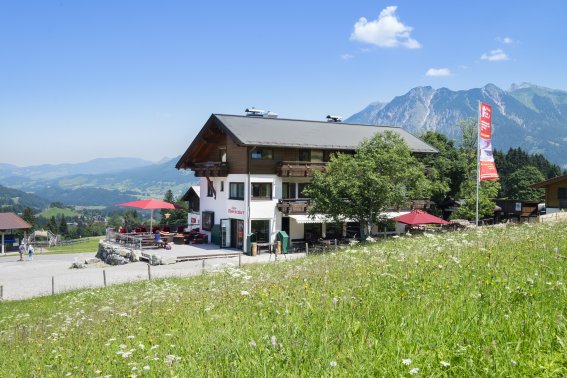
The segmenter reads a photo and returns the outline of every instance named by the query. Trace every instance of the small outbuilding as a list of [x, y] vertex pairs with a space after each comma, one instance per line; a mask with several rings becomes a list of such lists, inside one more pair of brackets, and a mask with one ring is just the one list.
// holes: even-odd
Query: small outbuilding
[[567, 173], [547, 180], [532, 184], [530, 187], [536, 189], [545, 189], [545, 194], [546, 214], [557, 212], [563, 209], [567, 209]]
[[[32, 226], [16, 214], [12, 212], [7, 212], [5, 213], [0, 213], [0, 223], [1, 245], [1, 253], [5, 255], [5, 244], [9, 242], [12, 246], [15, 242], [15, 238], [11, 234], [13, 230], [22, 229], [30, 229]], [[8, 238], [6, 238], [6, 233], [9, 232]]]

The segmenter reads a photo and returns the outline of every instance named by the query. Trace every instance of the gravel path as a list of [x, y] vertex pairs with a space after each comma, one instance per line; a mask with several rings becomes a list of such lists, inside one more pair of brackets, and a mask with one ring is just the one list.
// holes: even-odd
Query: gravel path
[[[90, 257], [94, 257], [96, 253], [62, 254], [58, 255], [54, 254], [47, 255], [35, 254], [33, 261], [27, 261], [27, 256], [24, 257], [25, 261], [18, 261], [20, 255], [16, 254], [0, 257], [0, 284], [4, 300], [20, 300], [45, 295], [50, 295], [52, 291], [52, 276], [54, 280], [55, 293], [83, 288], [104, 287], [103, 269], [106, 273], [107, 285], [148, 279], [148, 264], [144, 262], [131, 263], [119, 266], [109, 266], [102, 263], [91, 265], [83, 269], [70, 269], [71, 264], [76, 261], [81, 262]], [[202, 270], [202, 260], [184, 262], [168, 265], [151, 266], [151, 278], [160, 278], [176, 276], [187, 276], [201, 274]], [[226, 264], [238, 265], [238, 257], [233, 258], [205, 259], [205, 270], [212, 270]], [[274, 255], [263, 254], [253, 257], [245, 255], [241, 256], [241, 264], [274, 262]], [[304, 257], [304, 253], [297, 253], [287, 256], [287, 259]]]

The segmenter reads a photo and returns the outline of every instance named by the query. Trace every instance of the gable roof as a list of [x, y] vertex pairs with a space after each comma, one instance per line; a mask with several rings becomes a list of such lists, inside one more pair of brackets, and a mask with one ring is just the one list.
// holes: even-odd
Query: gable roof
[[563, 181], [567, 180], [567, 173], [563, 175], [557, 176], [531, 185], [529, 186], [535, 189], [544, 188], [552, 184]]
[[238, 144], [272, 147], [294, 147], [328, 149], [355, 150], [363, 139], [370, 139], [378, 132], [391, 131], [401, 136], [413, 152], [435, 153], [437, 150], [413, 135], [399, 127], [366, 125], [337, 122], [314, 121], [276, 118], [241, 116], [233, 115], [213, 114], [234, 138]]
[[176, 165], [177, 169], [186, 167], [184, 162], [197, 142], [205, 133], [208, 128], [216, 126], [232, 138], [236, 144], [243, 146], [278, 147], [343, 150], [355, 150], [364, 139], [369, 139], [379, 132], [391, 131], [399, 135], [413, 152], [430, 153], [437, 153], [436, 149], [400, 127], [356, 124], [337, 122], [314, 121], [290, 119], [218, 114], [212, 114]]
[[187, 191], [182, 197], [181, 200], [186, 201], [190, 201], [192, 195], [196, 196], [196, 197], [200, 198], [200, 186], [198, 185], [192, 185], [194, 186], [190, 186], [190, 187]]
[[13, 212], [7, 212], [5, 213], [0, 213], [0, 230], [21, 229], [27, 229], [33, 227]]

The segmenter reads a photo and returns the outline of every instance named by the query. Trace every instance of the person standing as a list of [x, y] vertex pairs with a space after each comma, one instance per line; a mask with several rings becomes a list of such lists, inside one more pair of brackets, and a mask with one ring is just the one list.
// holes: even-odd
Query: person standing
[[33, 261], [33, 257], [34, 251], [33, 245], [30, 243], [28, 247], [28, 261]]
[[20, 258], [19, 261], [23, 261], [23, 255], [26, 249], [26, 246], [24, 242], [22, 242], [19, 247], [19, 254]]

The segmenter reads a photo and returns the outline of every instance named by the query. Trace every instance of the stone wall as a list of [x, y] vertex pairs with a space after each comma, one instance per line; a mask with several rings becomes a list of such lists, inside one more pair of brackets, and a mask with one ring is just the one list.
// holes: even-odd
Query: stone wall
[[140, 260], [140, 251], [130, 249], [111, 242], [108, 242], [104, 240], [100, 240], [98, 249], [96, 257], [110, 265], [121, 265], [125, 264], [129, 262], [135, 262]]

